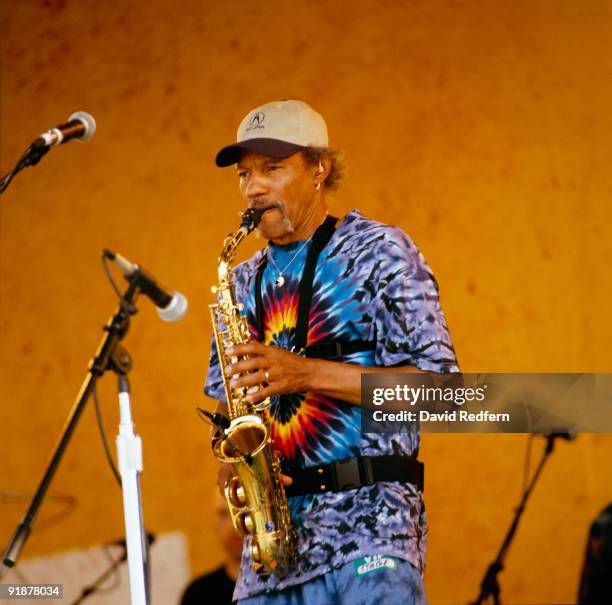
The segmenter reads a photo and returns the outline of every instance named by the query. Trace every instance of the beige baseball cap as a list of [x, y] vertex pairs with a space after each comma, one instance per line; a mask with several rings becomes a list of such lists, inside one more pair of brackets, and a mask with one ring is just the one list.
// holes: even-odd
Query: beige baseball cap
[[285, 100], [265, 104], [250, 111], [241, 122], [237, 132], [237, 143], [221, 148], [216, 157], [216, 164], [220, 167], [226, 167], [238, 162], [241, 150], [248, 149], [273, 158], [282, 158], [287, 157], [308, 146], [327, 147], [328, 137], [326, 124], [322, 116], [307, 104], [298, 100]]

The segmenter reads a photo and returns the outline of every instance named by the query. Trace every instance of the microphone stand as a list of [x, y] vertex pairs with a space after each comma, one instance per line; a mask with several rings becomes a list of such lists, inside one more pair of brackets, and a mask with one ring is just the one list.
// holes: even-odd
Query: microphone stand
[[120, 417], [119, 434], [116, 439], [119, 467], [122, 478], [122, 485], [127, 548], [131, 598], [132, 605], [146, 605], [149, 599], [148, 588], [149, 584], [148, 571], [148, 551], [144, 528], [141, 493], [140, 488], [140, 474], [142, 470], [142, 445], [140, 437], [135, 435], [131, 415], [129, 385], [126, 375], [119, 375], [119, 393]]
[[504, 560], [517, 529], [521, 517], [525, 509], [526, 503], [536, 483], [547, 460], [553, 451], [555, 439], [562, 435], [553, 433], [546, 435], [547, 443], [544, 453], [530, 483], [524, 493], [521, 501], [517, 509], [513, 520], [495, 560], [490, 564], [483, 578], [479, 595], [477, 599], [469, 605], [480, 605], [492, 595], [494, 605], [500, 605], [500, 588], [497, 575], [504, 569]]
[[137, 312], [134, 304], [140, 290], [139, 279], [133, 279], [130, 283], [114, 315], [110, 317], [103, 329], [105, 333], [94, 357], [90, 362], [87, 375], [69, 413], [48, 466], [26, 513], [17, 528], [3, 556], [0, 571], [0, 580], [9, 569], [14, 567], [31, 532], [33, 523], [49, 486], [54, 476], [66, 448], [98, 379], [109, 369], [123, 376], [131, 369], [131, 359], [129, 354], [119, 343], [125, 336], [129, 328], [130, 316]]

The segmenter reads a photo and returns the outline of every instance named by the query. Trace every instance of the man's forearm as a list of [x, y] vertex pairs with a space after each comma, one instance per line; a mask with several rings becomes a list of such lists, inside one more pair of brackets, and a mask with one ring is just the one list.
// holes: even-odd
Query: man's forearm
[[363, 372], [374, 373], [419, 373], [423, 372], [414, 366], [378, 367], [369, 367], [353, 364], [315, 359], [309, 359], [305, 362], [309, 364], [307, 390], [315, 392], [328, 397], [348, 402], [355, 405], [361, 405], [361, 376]]
[[342, 400], [357, 405], [361, 405], [361, 374], [365, 372], [380, 373], [421, 373], [419, 369], [410, 365], [390, 367], [370, 367], [346, 363], [307, 358], [275, 346], [264, 345], [255, 341], [234, 346], [226, 350], [227, 354], [240, 359], [226, 368], [226, 374], [231, 377], [230, 382], [231, 387], [248, 387], [266, 383], [258, 392], [247, 395], [246, 400], [254, 403], [270, 396], [313, 391], [328, 397]]

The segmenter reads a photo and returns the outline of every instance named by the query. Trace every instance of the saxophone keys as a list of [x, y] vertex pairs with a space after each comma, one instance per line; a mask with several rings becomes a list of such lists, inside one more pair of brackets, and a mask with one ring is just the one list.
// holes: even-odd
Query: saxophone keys
[[249, 513], [245, 512], [240, 515], [240, 523], [245, 535], [254, 533], [255, 528], [255, 524], [252, 517]]
[[259, 563], [261, 562], [261, 556], [259, 547], [258, 543], [254, 540], [253, 540], [250, 547], [250, 551], [251, 557], [254, 562]]
[[236, 501], [240, 503], [241, 505], [245, 505], [247, 502], [246, 493], [243, 486], [241, 485], [236, 489], [235, 494]]
[[234, 506], [241, 507], [246, 504], [246, 493], [241, 483], [239, 482], [238, 477], [232, 477], [227, 487], [227, 496], [231, 502]]

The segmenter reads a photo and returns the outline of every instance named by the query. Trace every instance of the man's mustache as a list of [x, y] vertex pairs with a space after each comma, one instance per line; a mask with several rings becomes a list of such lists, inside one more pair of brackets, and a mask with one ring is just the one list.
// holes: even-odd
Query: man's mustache
[[281, 201], [274, 200], [270, 200], [263, 198], [265, 199], [258, 199], [252, 202], [248, 207], [254, 208], [260, 210], [267, 210], [273, 208], [278, 208], [284, 210], [284, 206]]

